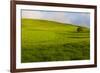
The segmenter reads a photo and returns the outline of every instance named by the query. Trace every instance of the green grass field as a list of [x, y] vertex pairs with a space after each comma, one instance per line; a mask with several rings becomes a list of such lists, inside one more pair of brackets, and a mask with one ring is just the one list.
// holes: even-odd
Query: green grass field
[[90, 59], [90, 38], [89, 34], [90, 36], [89, 28], [83, 27], [83, 30], [79, 32], [77, 32], [77, 30], [78, 26], [70, 24], [66, 24], [57, 22], [44, 20], [32, 19], [22, 19], [22, 42], [21, 42], [22, 44], [21, 49], [22, 47], [21, 52], [21, 61], [22, 63], [33, 62], [38, 62], [55, 61], [59, 61], [76, 60], [85, 60]]

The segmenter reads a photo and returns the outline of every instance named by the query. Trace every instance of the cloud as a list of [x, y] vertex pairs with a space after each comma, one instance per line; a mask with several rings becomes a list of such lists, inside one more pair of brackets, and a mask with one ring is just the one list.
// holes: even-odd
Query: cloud
[[47, 19], [45, 20], [50, 20], [59, 22], [66, 23], [71, 23], [70, 19], [69, 19], [66, 17], [64, 12], [49, 12], [45, 11], [47, 12], [43, 12], [43, 18]]
[[30, 18], [41, 19], [43, 16], [41, 12], [40, 11], [36, 11], [26, 10], [22, 10], [22, 18]]

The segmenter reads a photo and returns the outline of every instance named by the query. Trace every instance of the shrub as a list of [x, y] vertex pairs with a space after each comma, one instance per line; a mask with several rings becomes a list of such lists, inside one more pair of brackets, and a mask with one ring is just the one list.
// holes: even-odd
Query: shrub
[[81, 32], [84, 31], [84, 28], [80, 26], [78, 26], [77, 31], [77, 32]]

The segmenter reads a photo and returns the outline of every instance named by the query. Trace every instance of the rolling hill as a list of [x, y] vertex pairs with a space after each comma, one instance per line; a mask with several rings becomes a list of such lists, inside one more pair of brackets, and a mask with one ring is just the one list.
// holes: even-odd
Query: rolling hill
[[[45, 20], [33, 19], [22, 19], [22, 30], [21, 32], [22, 34], [21, 38], [22, 36], [21, 57], [21, 62], [25, 62], [23, 63], [30, 62], [37, 62], [52, 61], [56, 61], [79, 60], [85, 60], [90, 58], [90, 43], [89, 28], [84, 27], [80, 26], [77, 26], [72, 24], [59, 23], [59, 22]], [[81, 27], [82, 30], [81, 31], [77, 31], [77, 29], [80, 27]]]

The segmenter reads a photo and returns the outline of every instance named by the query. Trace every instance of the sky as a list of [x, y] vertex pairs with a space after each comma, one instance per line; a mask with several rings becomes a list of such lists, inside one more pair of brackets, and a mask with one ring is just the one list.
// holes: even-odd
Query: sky
[[22, 18], [36, 19], [48, 20], [53, 21], [64, 23], [69, 23], [75, 25], [83, 26], [88, 27], [90, 27], [90, 13], [82, 12], [75, 12], [61, 11], [46, 11], [40, 10], [42, 11], [38, 10], [22, 10]]

